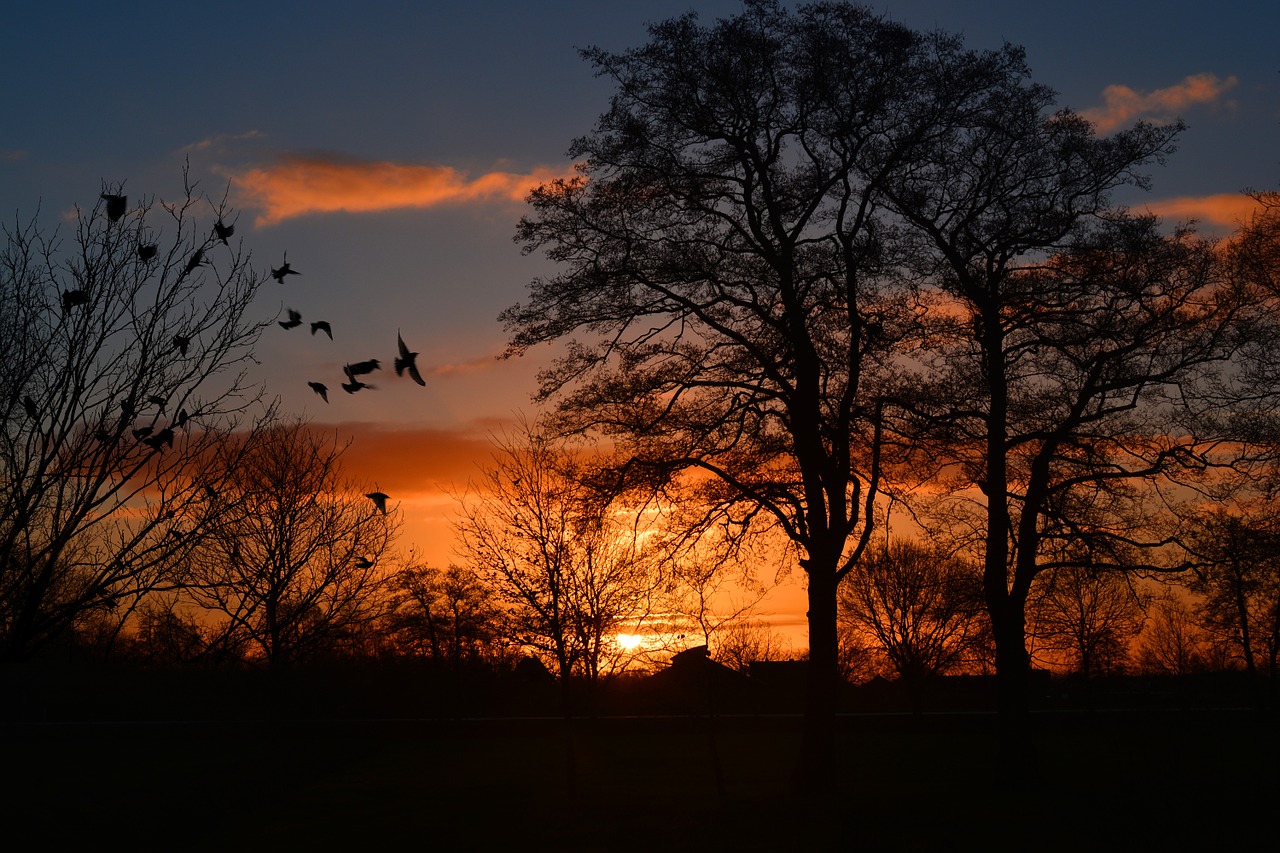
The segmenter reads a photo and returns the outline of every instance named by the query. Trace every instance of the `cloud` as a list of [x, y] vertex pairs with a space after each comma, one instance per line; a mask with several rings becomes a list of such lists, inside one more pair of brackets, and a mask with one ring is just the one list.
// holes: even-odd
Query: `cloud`
[[1098, 132], [1106, 133], [1139, 117], [1159, 122], [1171, 121], [1181, 111], [1193, 105], [1211, 103], [1238, 83], [1235, 75], [1222, 79], [1210, 73], [1188, 75], [1181, 83], [1146, 93], [1118, 84], [1105, 87], [1102, 96], [1105, 106], [1084, 110], [1081, 114], [1096, 125]]
[[182, 151], [204, 151], [212, 149], [222, 149], [231, 143], [264, 138], [264, 134], [256, 129], [237, 134], [219, 134], [199, 140], [184, 147]]
[[333, 157], [290, 155], [268, 166], [232, 174], [232, 181], [241, 195], [240, 204], [263, 211], [255, 220], [256, 225], [271, 225], [293, 217], [317, 213], [339, 212], [358, 213], [407, 208], [425, 208], [445, 204], [503, 201], [520, 202], [538, 184], [567, 175], [567, 170], [538, 169], [526, 174], [496, 170], [474, 177], [447, 166], [344, 160]]
[[366, 422], [343, 422], [339, 423], [311, 423], [308, 429], [331, 434], [335, 431], [341, 440], [352, 439], [351, 443], [343, 455], [343, 464], [349, 475], [377, 486], [397, 499], [413, 495], [435, 494], [465, 487], [467, 481], [478, 474], [477, 464], [490, 462], [494, 449], [482, 424], [456, 430], [410, 427], [395, 427]]
[[1149, 202], [1144, 207], [1152, 213], [1165, 219], [1181, 222], [1191, 220], [1215, 226], [1233, 229], [1248, 221], [1253, 213], [1258, 209], [1258, 201], [1243, 193], [1224, 193], [1205, 196], [1184, 196]]

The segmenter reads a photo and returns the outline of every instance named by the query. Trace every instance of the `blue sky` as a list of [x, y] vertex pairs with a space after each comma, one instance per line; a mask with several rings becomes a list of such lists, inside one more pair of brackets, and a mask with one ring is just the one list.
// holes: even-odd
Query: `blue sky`
[[[290, 307], [333, 324], [334, 341], [274, 329], [262, 340], [260, 380], [287, 408], [358, 436], [352, 459], [387, 492], [404, 497], [409, 541], [442, 563], [448, 554], [446, 490], [463, 486], [490, 430], [530, 405], [535, 372], [547, 352], [513, 363], [493, 359], [506, 342], [496, 314], [521, 297], [529, 279], [548, 270], [543, 259], [522, 257], [512, 240], [524, 186], [538, 176], [568, 171], [565, 149], [606, 107], [610, 89], [576, 53], [589, 44], [619, 50], [645, 42], [645, 24], [695, 9], [705, 21], [739, 11], [741, 3], [695, 1], [370, 3], [29, 3], [7, 9], [0, 41], [0, 81], [6, 118], [0, 124], [0, 205], [7, 222], [38, 210], [51, 227], [77, 204], [92, 205], [103, 181], [125, 181], [128, 194], [177, 195], [184, 158], [211, 195], [228, 188], [242, 206], [237, 232], [263, 269], [287, 257], [303, 275], [265, 289], [259, 304], [264, 317]], [[878, 0], [870, 6], [911, 27], [961, 32], [972, 47], [1024, 44], [1035, 79], [1060, 91], [1060, 102], [1100, 121], [1184, 118], [1189, 126], [1176, 157], [1155, 172], [1153, 191], [1140, 200], [1179, 218], [1195, 214], [1219, 230], [1231, 219], [1220, 202], [1247, 187], [1280, 187], [1280, 60], [1275, 49], [1280, 7], [1255, 2], [1047, 2]], [[341, 381], [341, 363], [374, 357], [390, 362], [398, 329], [421, 357], [427, 388], [381, 375], [377, 394], [332, 394], [328, 407], [310, 393], [306, 380]], [[342, 181], [356, 181], [358, 190], [343, 197]], [[387, 190], [392, 183], [410, 188], [399, 198]]]

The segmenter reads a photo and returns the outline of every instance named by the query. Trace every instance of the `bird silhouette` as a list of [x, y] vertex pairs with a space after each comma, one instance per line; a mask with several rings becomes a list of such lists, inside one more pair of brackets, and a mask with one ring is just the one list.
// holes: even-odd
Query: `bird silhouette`
[[272, 269], [271, 274], [274, 279], [279, 283], [283, 284], [286, 276], [291, 275], [301, 275], [298, 271], [292, 269], [287, 261], [287, 253], [281, 267]]
[[127, 208], [127, 196], [114, 194], [102, 193], [100, 197], [106, 201], [106, 213], [109, 221], [114, 223], [120, 219], [125, 215]]
[[425, 382], [416, 365], [417, 352], [410, 352], [398, 330], [397, 337], [399, 356], [395, 358], [394, 367], [397, 376], [402, 376], [407, 369], [410, 378], [420, 386], [425, 386]]
[[366, 558], [362, 556], [355, 559], [355, 564], [356, 568], [361, 569], [373, 568], [374, 563]]
[[313, 322], [310, 324], [311, 334], [314, 336], [318, 330], [320, 331], [324, 331], [331, 340], [333, 339], [330, 323], [322, 320]]
[[349, 394], [353, 394], [362, 389], [374, 389], [375, 386], [365, 383], [350, 377], [351, 381], [347, 383], [342, 383], [342, 388]]
[[144, 439], [152, 434], [153, 428], [149, 426], [145, 426], [132, 430], [133, 436], [137, 439]]
[[86, 289], [76, 289], [74, 290], [64, 290], [61, 295], [61, 301], [64, 312], [69, 312], [72, 307], [84, 304], [89, 301], [89, 295]]
[[25, 411], [29, 418], [33, 420], [37, 420], [39, 416], [38, 408], [30, 395], [24, 395], [22, 402]]
[[224, 245], [228, 245], [228, 238], [233, 235], [235, 228], [234, 224], [230, 225], [225, 225], [220, 218], [214, 225], [214, 231], [216, 238], [220, 240]]
[[380, 363], [376, 358], [356, 363], [349, 363], [344, 366], [344, 371], [350, 378], [354, 380], [356, 376], [368, 374], [380, 368]]
[[380, 512], [385, 515], [387, 511], [386, 507], [386, 503], [390, 496], [379, 491], [369, 493], [365, 496], [372, 500], [375, 505]]
[[326, 385], [322, 383], [313, 381], [308, 381], [308, 386], [328, 404], [327, 390], [328, 390]]
[[172, 340], [174, 347], [181, 355], [186, 356], [189, 346], [191, 340], [189, 336], [179, 335], [175, 335]]
[[157, 395], [151, 395], [147, 397], [148, 402], [159, 407], [160, 412], [163, 412], [167, 401], [164, 397]]
[[293, 309], [288, 309], [289, 321], [279, 321], [279, 325], [285, 329], [290, 329], [301, 325], [301, 313]]
[[155, 257], [158, 252], [158, 246], [154, 244], [139, 244], [137, 250], [139, 259], [144, 262], [149, 261]]
[[187, 421], [189, 420], [189, 415], [185, 409], [180, 409], [177, 416], [176, 425], [180, 428], [185, 429]]
[[174, 441], [174, 431], [167, 427], [149, 437], [144, 437], [143, 442], [159, 452], [162, 445], [166, 445], [171, 449]]
[[184, 269], [184, 274], [188, 274], [192, 272], [203, 263], [203, 248], [197, 248], [187, 263]]

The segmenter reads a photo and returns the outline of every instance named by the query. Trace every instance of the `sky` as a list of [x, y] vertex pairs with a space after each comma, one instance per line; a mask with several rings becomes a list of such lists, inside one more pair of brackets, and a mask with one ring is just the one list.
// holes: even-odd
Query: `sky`
[[[124, 182], [126, 194], [176, 198], [184, 160], [210, 196], [228, 195], [239, 212], [235, 230], [261, 270], [287, 260], [301, 275], [265, 287], [255, 307], [266, 318], [297, 308], [305, 324], [289, 331], [273, 327], [263, 336], [254, 377], [285, 409], [353, 439], [347, 469], [399, 501], [405, 523], [401, 544], [436, 566], [455, 560], [450, 522], [459, 496], [491, 452], [490, 439], [522, 412], [532, 415], [536, 373], [554, 354], [546, 348], [516, 360], [498, 360], [506, 341], [498, 312], [523, 298], [529, 280], [552, 271], [545, 258], [523, 256], [512, 238], [529, 187], [572, 170], [564, 152], [606, 108], [611, 89], [577, 53], [583, 47], [625, 50], [647, 41], [646, 25], [694, 10], [707, 23], [742, 9], [730, 0], [385, 2], [215, 2], [10, 4], [0, 34], [0, 212], [7, 224], [37, 213], [50, 228], [96, 200], [103, 183]], [[1081, 111], [1104, 133], [1142, 119], [1187, 122], [1177, 155], [1153, 173], [1152, 191], [1123, 200], [1179, 221], [1195, 217], [1208, 232], [1225, 233], [1247, 210], [1241, 190], [1280, 188], [1280, 61], [1275, 50], [1280, 7], [1258, 2], [950, 0], [870, 0], [871, 8], [915, 29], [959, 32], [973, 48], [1024, 45], [1034, 79], [1059, 91], [1059, 105]], [[341, 393], [341, 364], [371, 358], [385, 362], [373, 392]], [[426, 388], [390, 372], [398, 331], [418, 357]], [[778, 623], [800, 619], [804, 604], [795, 589], [773, 600]], [[309, 320], [329, 320], [334, 340], [306, 334]], [[333, 388], [326, 405], [307, 387], [313, 379]]]

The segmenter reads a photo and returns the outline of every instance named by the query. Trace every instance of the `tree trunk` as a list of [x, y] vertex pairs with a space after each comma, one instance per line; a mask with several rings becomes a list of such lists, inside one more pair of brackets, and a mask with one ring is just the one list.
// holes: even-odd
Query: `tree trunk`
[[817, 793], [826, 787], [833, 776], [835, 760], [835, 715], [837, 710], [839, 681], [838, 656], [836, 573], [833, 560], [831, 566], [820, 566], [812, 562], [808, 568], [808, 602], [809, 658], [807, 668], [807, 690], [801, 748], [793, 788], [806, 793]]

